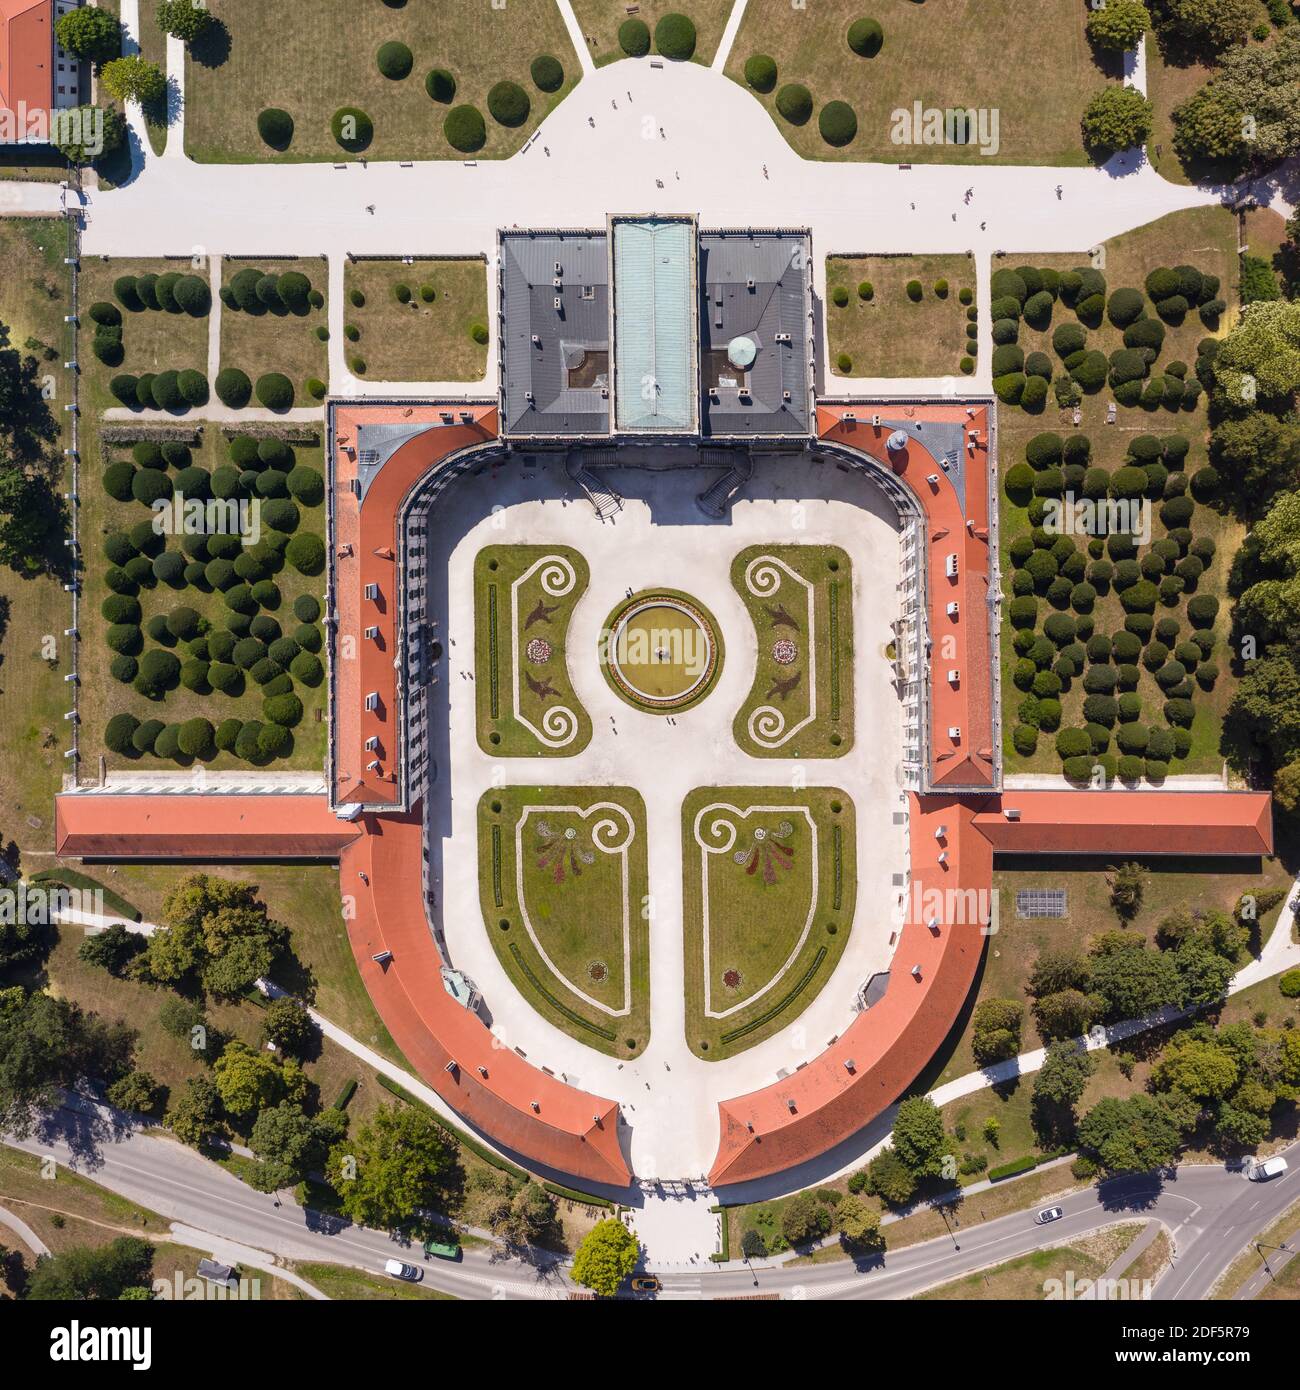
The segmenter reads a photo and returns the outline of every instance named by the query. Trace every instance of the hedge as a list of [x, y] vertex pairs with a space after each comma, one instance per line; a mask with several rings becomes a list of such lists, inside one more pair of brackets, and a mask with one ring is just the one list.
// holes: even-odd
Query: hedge
[[101, 483], [106, 493], [116, 501], [123, 502], [131, 500], [133, 479], [136, 471], [131, 462], [119, 461], [108, 466], [101, 476]]
[[292, 142], [294, 131], [294, 122], [292, 116], [285, 110], [278, 108], [266, 108], [257, 116], [257, 129], [261, 138], [269, 147], [281, 152], [287, 149]]
[[754, 54], [746, 61], [744, 72], [745, 80], [754, 90], [765, 93], [771, 92], [775, 86], [778, 75], [778, 68], [774, 59], [768, 54]]
[[796, 83], [790, 83], [781, 87], [776, 96], [776, 107], [781, 116], [792, 124], [803, 125], [810, 119], [813, 108], [813, 98], [807, 87]]
[[291, 408], [294, 401], [294, 388], [289, 378], [280, 373], [268, 373], [258, 378], [255, 390], [258, 401], [267, 409], [275, 411], [283, 411]]
[[478, 108], [469, 104], [463, 104], [453, 108], [448, 114], [444, 122], [444, 136], [448, 144], [460, 152], [471, 153], [478, 151], [486, 142], [486, 124]]
[[655, 46], [660, 54], [673, 61], [688, 61], [694, 54], [697, 41], [696, 27], [691, 19], [681, 13], [670, 13], [663, 16], [658, 22], [655, 29]]
[[387, 79], [396, 81], [405, 79], [411, 72], [414, 60], [412, 52], [406, 44], [396, 41], [389, 41], [380, 46], [376, 54], [376, 64], [381, 74]]
[[110, 888], [104, 886], [97, 881], [69, 868], [58, 867], [51, 869], [38, 871], [29, 875], [29, 881], [35, 883], [51, 883], [80, 890], [100, 893], [105, 907], [111, 910], [112, 914], [133, 922], [140, 922], [143, 914], [134, 905]]
[[1039, 1160], [1035, 1155], [1028, 1155], [988, 1170], [987, 1179], [991, 1182], [995, 1182], [1027, 1172], [1037, 1167]]
[[530, 68], [530, 75], [534, 84], [542, 91], [550, 93], [559, 90], [564, 81], [564, 69], [559, 60], [551, 54], [543, 54], [533, 59]]
[[336, 142], [346, 151], [355, 153], [363, 151], [371, 144], [374, 135], [373, 124], [370, 117], [362, 110], [352, 107], [343, 107], [336, 112], [331, 121], [331, 132]]
[[530, 110], [530, 101], [525, 90], [513, 81], [504, 80], [495, 84], [488, 93], [487, 104], [489, 112], [498, 123], [507, 127], [519, 127], [527, 120]]

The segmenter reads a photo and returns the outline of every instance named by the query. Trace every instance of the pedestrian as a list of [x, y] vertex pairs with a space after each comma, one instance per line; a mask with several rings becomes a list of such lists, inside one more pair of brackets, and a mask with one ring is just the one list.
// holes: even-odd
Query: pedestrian
[[617, 111], [617, 104], [615, 99], [611, 98], [611, 107]]
[[763, 175], [765, 179], [769, 178], [768, 166], [765, 163], [762, 167]]
[[369, 214], [374, 215], [376, 208], [375, 204], [367, 205], [366, 210]]
[[544, 145], [544, 153], [549, 159], [550, 155], [549, 147]]
[[980, 222], [980, 229], [981, 231], [985, 230], [986, 226], [986, 222]]
[[589, 115], [588, 120], [589, 125], [593, 128], [595, 127], [595, 122], [593, 117]]
[[1062, 199], [1063, 191], [1063, 187], [1059, 182], [1055, 190], [1058, 201]]
[[661, 138], [666, 140], [666, 136], [664, 128], [661, 126], [659, 129], [659, 133]]

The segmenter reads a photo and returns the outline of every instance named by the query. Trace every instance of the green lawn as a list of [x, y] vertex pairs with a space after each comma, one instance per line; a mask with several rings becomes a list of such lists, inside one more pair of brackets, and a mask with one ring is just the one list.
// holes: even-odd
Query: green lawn
[[[828, 325], [830, 368], [837, 374], [858, 377], [958, 376], [966, 347], [967, 313], [958, 296], [963, 288], [974, 292], [974, 268], [970, 256], [888, 256], [853, 258], [829, 257], [827, 261], [828, 302], [824, 310]], [[913, 302], [905, 289], [913, 279], [921, 282], [922, 298]], [[842, 308], [829, 298], [839, 286], [847, 292], [848, 302]], [[863, 299], [858, 287], [870, 284], [871, 298]], [[842, 353], [850, 358], [850, 365], [842, 371], [838, 361]], [[946, 281], [947, 289], [940, 295], [935, 286]]]
[[[62, 752], [71, 745], [64, 715], [71, 707], [69, 688], [62, 679], [71, 668], [71, 640], [62, 635], [71, 622], [71, 601], [54, 576], [25, 579], [9, 569], [0, 569], [0, 725], [6, 732], [6, 756], [0, 760], [0, 806], [6, 834], [24, 848], [49, 848], [54, 796], [66, 767]], [[0, 258], [7, 272], [0, 279], [0, 322], [7, 327], [10, 346], [39, 358], [42, 373], [50, 372], [60, 393], [51, 403], [60, 434], [49, 446], [51, 476], [63, 483], [61, 450], [70, 438], [69, 418], [61, 407], [67, 401], [68, 375], [61, 369], [71, 347], [71, 334], [62, 320], [70, 305], [70, 273], [62, 263], [67, 247], [65, 226], [60, 219], [0, 219]]]
[[[601, 630], [601, 670], [610, 689], [628, 705], [643, 712], [674, 714], [690, 709], [707, 698], [715, 686], [725, 660], [725, 646], [718, 620], [692, 595], [666, 588], [639, 592], [620, 602], [607, 618]], [[686, 608], [669, 606], [675, 602]]]
[[1128, 1222], [1075, 1240], [1067, 1245], [1038, 1250], [983, 1271], [976, 1272], [917, 1295], [919, 1301], [992, 1300], [1041, 1301], [1047, 1296], [1048, 1280], [1063, 1284], [1070, 1273], [1076, 1281], [1099, 1278], [1142, 1232], [1143, 1222]]
[[636, 790], [611, 787], [510, 787], [487, 791], [479, 803], [479, 877], [484, 926], [502, 965], [523, 997], [546, 1019], [587, 1045], [617, 1057], [634, 1057], [644, 1050], [649, 1036], [649, 922], [643, 910], [649, 891], [644, 803]]
[[755, 757], [838, 757], [850, 752], [854, 739], [854, 655], [852, 607], [853, 585], [851, 561], [842, 548], [827, 546], [776, 545], [747, 547], [731, 563], [732, 582], [753, 621], [759, 650], [754, 683], [733, 724], [734, 739], [744, 752]]
[[[487, 326], [486, 265], [481, 258], [403, 261], [389, 260], [351, 260], [345, 266], [346, 320], [348, 327], [347, 359], [353, 372], [379, 381], [480, 381], [486, 369], [487, 348], [472, 337], [474, 328]], [[406, 303], [397, 297], [400, 285], [411, 291]]]
[[[392, 5], [379, 0], [361, 0], [327, 23], [295, 22], [301, 17], [258, 0], [223, 0], [213, 32], [194, 45], [186, 64], [186, 153], [201, 162], [239, 162], [370, 159], [385, 160], [464, 158], [444, 139], [443, 122], [453, 104], [473, 104], [487, 123], [487, 142], [474, 158], [504, 158], [515, 152], [547, 113], [568, 93], [580, 73], [558, 6], [551, 0], [510, 0], [510, 4]], [[531, 112], [520, 126], [501, 126], [487, 112], [488, 89], [501, 80], [516, 81], [530, 97]], [[330, 127], [335, 111], [348, 107], [362, 109], [373, 121], [373, 140], [365, 150], [348, 154], [333, 138]], [[291, 145], [281, 153], [269, 148], [258, 135], [257, 115], [270, 106], [287, 110], [296, 124]], [[389, 42], [405, 43], [414, 59], [409, 76], [395, 81], [380, 74], [375, 57], [380, 47]], [[553, 54], [564, 67], [564, 83], [552, 94], [537, 89], [529, 74], [534, 57]], [[452, 104], [431, 99], [425, 89], [425, 76], [434, 68], [450, 70], [457, 84]]]
[[[155, 6], [145, 0], [139, 11], [139, 41], [141, 56], [167, 72], [167, 36], [156, 23]], [[149, 142], [154, 155], [161, 156], [166, 148], [168, 133], [168, 102], [165, 98], [161, 102], [144, 107], [144, 113]]]
[[299, 1262], [293, 1270], [332, 1300], [359, 1301], [454, 1301], [454, 1296], [422, 1284], [413, 1284], [346, 1266], [312, 1262]]
[[[744, 66], [751, 55], [766, 54], [775, 59], [779, 74], [772, 92], [753, 94], [771, 112], [780, 132], [797, 152], [811, 158], [914, 162], [1082, 165], [1088, 162], [1081, 145], [1079, 120], [1091, 95], [1121, 74], [1100, 68], [1085, 34], [1086, 5], [1057, 4], [1036, 8], [1031, 23], [1016, 0], [881, 0], [867, 8], [856, 0], [822, 0], [797, 8], [785, 0], [750, 0], [725, 71], [745, 87]], [[984, 155], [977, 144], [894, 143], [895, 112], [911, 113], [916, 102], [924, 109], [970, 108], [998, 113], [997, 153]], [[846, 101], [856, 110], [857, 136], [842, 148], [829, 145], [819, 133], [817, 110], [804, 125], [792, 125], [774, 109], [777, 92], [789, 82], [807, 86], [817, 109], [832, 100]], [[883, 48], [873, 57], [859, 57], [845, 39], [851, 23], [866, 14], [878, 19], [884, 31]]]
[[[704, 1060], [718, 1060], [745, 1050], [794, 1022], [830, 978], [852, 928], [856, 896], [855, 815], [852, 801], [837, 788], [711, 787], [694, 790], [683, 804], [684, 914], [688, 1045]], [[708, 963], [705, 950], [706, 893], [708, 917]]]
[[[1041, 431], [1086, 435], [1091, 445], [1090, 465], [1114, 471], [1124, 464], [1130, 442], [1139, 435], [1182, 435], [1190, 444], [1182, 470], [1188, 478], [1207, 463], [1208, 411], [1204, 394], [1193, 410], [1119, 406], [1116, 424], [1104, 423], [1113, 392], [1107, 387], [1083, 397], [1078, 427], [1067, 410], [1059, 410], [1050, 394], [1047, 408], [1036, 415], [1006, 404], [999, 409], [999, 466], [1001, 476], [1025, 458], [1025, 445]], [[1146, 275], [1156, 267], [1189, 263], [1220, 278], [1219, 294], [1228, 304], [1219, 332], [1227, 332], [1237, 312], [1236, 230], [1234, 217], [1223, 208], [1211, 207], [1175, 213], [1104, 243], [1095, 253], [1110, 293], [1123, 287], [1142, 288]], [[1195, 689], [1191, 753], [1171, 766], [1174, 772], [1219, 773], [1223, 762], [1219, 741], [1223, 716], [1231, 700], [1234, 686], [1229, 652], [1225, 644], [1228, 572], [1244, 532], [1235, 519], [1198, 502], [1189, 526], [1195, 537], [1209, 537], [1216, 545], [1215, 559], [1201, 576], [1194, 593], [1218, 595], [1222, 605], [1216, 632], [1221, 642], [1211, 657], [1221, 673], [1211, 690]], [[1004, 714], [1004, 765], [1008, 773], [1059, 771], [1052, 732], [1041, 735], [1034, 755], [1018, 755], [1012, 740], [1023, 695], [1012, 682], [1014, 629], [1004, 621], [1001, 638]], [[1211, 335], [1193, 310], [1181, 325], [1168, 327], [1153, 373], [1178, 360], [1187, 365], [1192, 380], [1198, 341]], [[1062, 369], [1051, 340], [1057, 326], [1078, 321], [1072, 310], [1058, 302], [1046, 329], [1032, 328], [1021, 322], [1018, 344], [1026, 356], [1035, 351], [1047, 353], [1057, 373]], [[1008, 552], [1012, 541], [1029, 530], [1028, 513], [1001, 491], [1001, 533], [1004, 594], [1010, 598], [1013, 571]], [[995, 270], [1027, 263], [1061, 272], [1093, 263], [1093, 252], [1025, 258], [1012, 254], [994, 264]], [[1124, 614], [1116, 593], [1101, 592], [1092, 615], [1096, 633], [1122, 629]], [[1145, 665], [1139, 662], [1144, 721], [1158, 719], [1165, 698]], [[1087, 330], [1087, 347], [1109, 354], [1122, 345], [1122, 332], [1105, 318], [1099, 328]], [[1062, 697], [1062, 728], [1081, 724], [1082, 681], [1077, 679]], [[1186, 615], [1187, 592], [1171, 607], [1159, 603], [1154, 617], [1173, 617], [1180, 625], [1179, 641], [1191, 632]], [[1157, 502], [1152, 509], [1152, 542], [1166, 535]], [[1051, 608], [1040, 603], [1040, 624]], [[1089, 537], [1076, 536], [1082, 550]], [[1148, 550], [1139, 546], [1139, 561]]]
[[[102, 748], [111, 768], [137, 763], [159, 766], [170, 763], [150, 753], [130, 759], [103, 749], [102, 734], [109, 717], [126, 712], [141, 721], [156, 719], [171, 724], [203, 716], [215, 725], [226, 719], [261, 720], [264, 692], [249, 674], [225, 694], [204, 685], [195, 691], [179, 684], [156, 702], [117, 680], [110, 670], [113, 653], [106, 644], [107, 625], [101, 607], [110, 592], [106, 577], [111, 567], [104, 550], [105, 538], [151, 518], [150, 510], [137, 501], [120, 502], [109, 497], [100, 482], [101, 470], [82, 459], [88, 475], [83, 486], [82, 527], [85, 567], [81, 629], [81, 710], [86, 756], [97, 757]], [[193, 608], [214, 633], [225, 628], [233, 616], [220, 591], [181, 580], [175, 586], [153, 580], [136, 594], [146, 629], [151, 618], [183, 606]], [[326, 727], [323, 717], [327, 689], [323, 680], [314, 686], [295, 680], [293, 687], [305, 711], [279, 764], [299, 768], [320, 768], [324, 764]], [[300, 625], [292, 607], [301, 594], [323, 601], [324, 576], [304, 576], [280, 557], [273, 579], [280, 601], [260, 615], [272, 618], [283, 635], [292, 635]], [[218, 432], [207, 429], [191, 452], [194, 464], [210, 473], [228, 462], [226, 442]], [[309, 532], [324, 537], [324, 506], [301, 507], [298, 534]], [[188, 559], [201, 559], [202, 536], [166, 536], [163, 549], [181, 550]], [[319, 472], [324, 465], [319, 445], [294, 448], [296, 464]], [[196, 653], [191, 642], [159, 643], [146, 633], [143, 650], [166, 644], [182, 662]], [[219, 752], [206, 764], [214, 769], [248, 766], [233, 752]], [[103, 452], [105, 463], [130, 457], [130, 446], [113, 446]]]
[[[309, 379], [328, 384], [328, 344], [316, 333], [328, 325], [328, 303], [298, 314], [286, 308], [253, 313], [223, 303], [221, 317], [221, 366], [242, 369], [254, 383], [263, 374], [277, 372], [286, 375], [296, 388], [295, 405], [301, 407], [315, 403], [306, 386]], [[323, 257], [298, 260], [247, 261], [227, 257], [222, 268], [222, 284], [226, 286], [239, 271], [251, 266], [278, 276], [292, 271], [303, 273], [322, 296], [327, 294], [328, 268]]]
[[627, 57], [618, 41], [618, 29], [629, 17], [629, 11], [635, 9], [635, 18], [645, 21], [653, 34], [660, 17], [671, 13], [685, 14], [696, 26], [697, 42], [692, 61], [706, 65], [712, 63], [733, 5], [733, 0], [641, 0], [640, 4], [630, 5], [624, 0], [574, 0], [573, 9], [594, 61], [599, 66]]
[[[490, 546], [479, 552], [475, 564], [475, 658], [478, 745], [486, 752], [507, 756], [572, 756], [582, 751], [591, 738], [591, 720], [574, 693], [568, 674], [567, 631], [573, 609], [587, 588], [589, 574], [586, 562], [578, 552], [565, 546]], [[597, 653], [579, 654], [576, 659], [597, 659]]]

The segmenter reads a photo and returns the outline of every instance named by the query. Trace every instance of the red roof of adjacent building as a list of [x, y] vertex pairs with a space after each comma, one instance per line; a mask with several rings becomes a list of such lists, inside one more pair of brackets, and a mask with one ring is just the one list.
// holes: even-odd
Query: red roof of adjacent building
[[1170, 790], [1058, 790], [1004, 791], [1000, 800], [982, 808], [974, 817], [974, 824], [998, 853], [1127, 855], [1266, 856], [1273, 853], [1271, 796], [1266, 792]]
[[123, 794], [100, 792], [63, 793], [56, 797], [56, 853], [63, 857], [195, 859], [337, 859], [344, 848], [360, 835], [359, 828], [334, 816], [325, 795], [192, 793]]
[[[341, 870], [342, 891], [356, 900], [356, 915], [347, 925], [351, 947], [368, 992], [399, 1049], [425, 1081], [462, 1116], [491, 1139], [534, 1163], [599, 1184], [625, 1187], [632, 1178], [619, 1140], [619, 1105], [577, 1089], [545, 1073], [499, 1042], [477, 1016], [447, 994], [441, 978], [441, 959], [426, 919], [421, 892], [423, 833], [419, 808], [408, 815], [365, 815], [360, 822], [365, 832], [344, 855]], [[387, 964], [375, 963], [373, 955], [392, 952]]]
[[[419, 479], [451, 453], [498, 438], [497, 409], [493, 406], [398, 405], [358, 403], [337, 405], [334, 414], [334, 509], [336, 654], [345, 642], [353, 642], [356, 659], [334, 660], [332, 672], [335, 730], [335, 802], [395, 806], [400, 802], [397, 651], [399, 524], [403, 503]], [[397, 449], [381, 468], [361, 500], [351, 488], [358, 475], [357, 444], [360, 424], [419, 424], [424, 422], [431, 427]], [[442, 412], [454, 408], [458, 424], [441, 424]], [[377, 586], [378, 598], [370, 600], [363, 596], [368, 585]], [[367, 694], [378, 696], [374, 710], [365, 709]], [[473, 423], [460, 423], [461, 413], [472, 413]], [[364, 745], [373, 736], [379, 747], [369, 751]], [[379, 630], [373, 639], [362, 635], [371, 626]]]
[[972, 985], [982, 953], [992, 861], [990, 844], [972, 828], [973, 807], [950, 797], [909, 797], [912, 888], [885, 995], [857, 1018], [837, 1041], [806, 1065], [769, 1087], [720, 1103], [720, 1145], [709, 1178], [714, 1187], [770, 1176], [816, 1157], [857, 1132], [890, 1105], [925, 1067], [956, 1019]]
[[54, 49], [52, 0], [0, 0], [0, 107], [17, 113], [20, 103], [30, 111], [51, 109], [53, 105], [53, 57]]
[[[991, 554], [989, 542], [989, 406], [966, 403], [948, 405], [853, 402], [817, 406], [818, 438], [865, 453], [907, 486], [919, 502], [926, 525], [928, 628], [932, 643], [930, 680], [929, 785], [934, 789], [994, 788], [998, 771], [989, 613]], [[868, 423], [874, 413], [886, 418], [960, 425], [964, 436], [973, 431], [978, 440], [964, 448], [964, 505], [947, 467], [914, 437], [897, 453], [885, 448], [893, 427]], [[957, 555], [957, 575], [947, 574], [947, 557]], [[956, 599], [959, 612], [950, 616], [946, 608]], [[960, 673], [956, 685], [947, 676], [953, 669]], [[949, 729], [961, 731], [954, 740]]]

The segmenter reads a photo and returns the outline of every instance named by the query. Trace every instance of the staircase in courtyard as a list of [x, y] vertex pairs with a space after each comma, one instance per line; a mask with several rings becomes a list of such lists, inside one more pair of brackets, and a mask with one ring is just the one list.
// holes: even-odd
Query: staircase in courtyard
[[566, 470], [570, 478], [581, 487], [594, 508], [599, 519], [603, 520], [620, 512], [623, 506], [622, 499], [599, 479], [592, 471], [590, 465], [613, 465], [616, 461], [616, 453], [613, 449], [598, 451], [574, 452], [569, 455]]
[[752, 476], [754, 467], [752, 458], [748, 450], [719, 450], [701, 449], [700, 461], [703, 466], [719, 465], [726, 470], [719, 479], [695, 499], [701, 510], [711, 518], [721, 518], [726, 512], [736, 494]]

